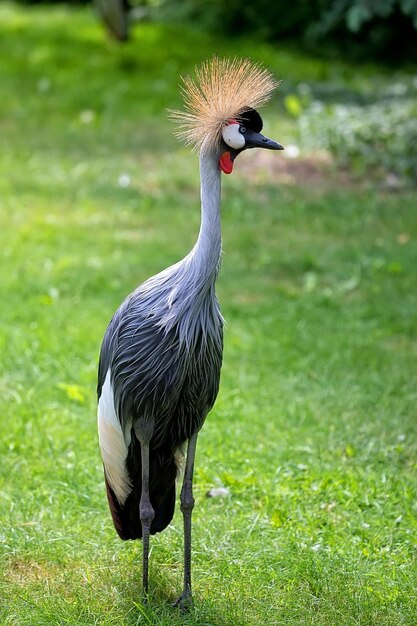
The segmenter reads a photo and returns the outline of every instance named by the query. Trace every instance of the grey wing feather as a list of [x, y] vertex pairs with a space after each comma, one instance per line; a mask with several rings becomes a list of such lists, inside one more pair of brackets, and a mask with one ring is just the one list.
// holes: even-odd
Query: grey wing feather
[[[214, 404], [218, 391], [222, 358], [222, 320], [214, 293], [204, 300], [198, 315], [188, 315], [188, 309], [176, 316], [172, 306], [162, 306], [161, 301], [167, 303], [167, 294], [159, 292], [158, 302], [145, 288], [146, 283], [130, 296], [120, 307], [111, 321], [104, 337], [99, 363], [99, 395], [109, 367], [111, 371], [116, 412], [123, 428], [131, 419], [137, 434], [149, 437], [153, 435], [154, 445], [170, 440], [174, 446], [188, 439], [194, 431], [200, 428], [207, 414]], [[162, 324], [161, 320], [166, 319], [169, 311], [169, 324]]]
[[107, 372], [111, 364], [113, 357], [115, 348], [117, 344], [117, 335], [120, 321], [131, 297], [129, 296], [116, 311], [107, 328], [102, 342], [99, 359], [97, 393], [99, 399], [101, 395], [102, 388], [104, 384]]

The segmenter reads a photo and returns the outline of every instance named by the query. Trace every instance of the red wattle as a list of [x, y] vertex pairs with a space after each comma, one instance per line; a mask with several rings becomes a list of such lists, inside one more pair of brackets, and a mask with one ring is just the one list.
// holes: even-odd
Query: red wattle
[[226, 174], [231, 174], [233, 170], [233, 161], [231, 157], [231, 155], [229, 151], [225, 151], [220, 157], [219, 162], [219, 166], [222, 171]]

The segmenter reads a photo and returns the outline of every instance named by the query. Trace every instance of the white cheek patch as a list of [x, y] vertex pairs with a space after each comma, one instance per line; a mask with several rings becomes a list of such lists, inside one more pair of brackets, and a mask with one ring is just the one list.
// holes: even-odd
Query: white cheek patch
[[243, 135], [239, 130], [240, 125], [237, 123], [232, 123], [225, 126], [222, 132], [223, 139], [227, 145], [235, 149], [242, 149], [245, 145], [245, 139]]

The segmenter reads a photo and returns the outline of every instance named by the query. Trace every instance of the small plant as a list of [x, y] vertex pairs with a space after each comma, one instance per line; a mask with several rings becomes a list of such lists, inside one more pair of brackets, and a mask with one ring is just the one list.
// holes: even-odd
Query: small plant
[[320, 101], [313, 101], [310, 105], [299, 117], [299, 126], [303, 143], [314, 148], [322, 147], [330, 151], [341, 165], [362, 173], [372, 171], [397, 185], [405, 182], [417, 184], [417, 100], [416, 96], [417, 86], [415, 81], [409, 84], [402, 82], [397, 83], [377, 95], [376, 100], [369, 104], [326, 104]]

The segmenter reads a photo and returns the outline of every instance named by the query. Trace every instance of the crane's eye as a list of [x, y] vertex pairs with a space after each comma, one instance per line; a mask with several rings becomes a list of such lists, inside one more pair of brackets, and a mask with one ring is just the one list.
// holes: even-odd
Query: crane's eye
[[247, 130], [245, 126], [241, 125], [239, 127], [239, 132], [242, 134], [244, 134], [246, 131]]

